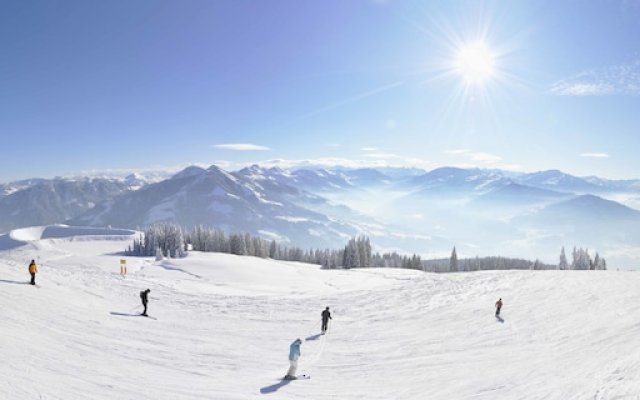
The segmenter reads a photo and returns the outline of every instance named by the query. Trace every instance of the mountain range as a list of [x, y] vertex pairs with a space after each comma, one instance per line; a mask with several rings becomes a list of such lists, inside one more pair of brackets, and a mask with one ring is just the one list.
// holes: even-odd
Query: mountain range
[[640, 243], [640, 212], [635, 209], [640, 202], [640, 180], [611, 180], [595, 177], [578, 177], [554, 170], [531, 173], [517, 173], [500, 170], [445, 167], [423, 172], [414, 168], [301, 168], [288, 170], [254, 165], [237, 171], [226, 171], [216, 166], [205, 168], [191, 166], [166, 179], [150, 178], [137, 174], [121, 178], [32, 179], [0, 185], [0, 232], [26, 226], [62, 223], [87, 226], [112, 226], [122, 228], [142, 228], [155, 222], [172, 221], [188, 228], [198, 225], [218, 227], [230, 232], [243, 231], [305, 247], [341, 247], [350, 236], [368, 234], [380, 251], [391, 249], [428, 255], [446, 255], [455, 244], [461, 254], [528, 256], [554, 262], [561, 246], [589, 247], [625, 265], [640, 261], [637, 248]]

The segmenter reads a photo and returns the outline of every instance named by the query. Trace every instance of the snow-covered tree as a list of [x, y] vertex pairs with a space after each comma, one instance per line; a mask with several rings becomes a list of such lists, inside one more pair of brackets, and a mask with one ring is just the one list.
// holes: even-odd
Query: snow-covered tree
[[572, 259], [571, 270], [589, 270], [591, 266], [592, 262], [587, 250], [580, 248], [574, 248], [572, 252], [573, 261]]
[[564, 245], [561, 249], [560, 257], [559, 262], [558, 269], [561, 270], [567, 270], [568, 268], [568, 264], [567, 259], [565, 254], [565, 250]]
[[532, 265], [531, 269], [534, 270], [542, 270], [541, 263], [537, 258]]
[[351, 238], [349, 241], [346, 247], [345, 246], [344, 261], [343, 266], [347, 268], [355, 268], [360, 267], [360, 253], [355, 239]]
[[156, 247], [155, 255], [155, 259], [156, 261], [160, 261], [164, 259], [163, 253], [161, 248], [160, 247]]
[[450, 259], [449, 266], [449, 271], [452, 272], [458, 272], [459, 268], [458, 263], [458, 259], [457, 252], [455, 247], [454, 245]]
[[230, 237], [230, 250], [231, 254], [240, 255], [247, 255], [247, 251], [246, 244], [244, 239], [244, 235], [240, 234], [232, 234]]
[[599, 253], [598, 255], [597, 251], [591, 264], [591, 270], [598, 270], [601, 263]]

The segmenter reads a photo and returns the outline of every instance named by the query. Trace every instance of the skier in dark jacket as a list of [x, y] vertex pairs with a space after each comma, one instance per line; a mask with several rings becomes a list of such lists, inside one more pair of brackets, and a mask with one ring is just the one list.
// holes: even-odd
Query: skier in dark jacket
[[327, 308], [321, 313], [322, 319], [322, 334], [324, 334], [326, 332], [329, 319], [332, 319], [329, 309], [329, 307], [325, 307]]
[[496, 303], [495, 305], [496, 309], [495, 315], [498, 316], [500, 315], [500, 311], [503, 304], [502, 301], [501, 297]]
[[147, 310], [148, 298], [148, 294], [150, 291], [150, 289], [146, 289], [146, 290], [140, 292], [140, 296], [142, 303], [144, 307], [144, 310], [141, 315], [146, 316], [147, 316]]

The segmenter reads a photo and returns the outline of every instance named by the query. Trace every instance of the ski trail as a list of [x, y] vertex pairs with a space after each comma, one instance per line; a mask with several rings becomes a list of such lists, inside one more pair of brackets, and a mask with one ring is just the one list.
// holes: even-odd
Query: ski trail
[[308, 364], [311, 367], [316, 365], [323, 353], [329, 337], [330, 335], [330, 325], [325, 333], [325, 334], [320, 336], [320, 343], [321, 341], [319, 348], [311, 359]]

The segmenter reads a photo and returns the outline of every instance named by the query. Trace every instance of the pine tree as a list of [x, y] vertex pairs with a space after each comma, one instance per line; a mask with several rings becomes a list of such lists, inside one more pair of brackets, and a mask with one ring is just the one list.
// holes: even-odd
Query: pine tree
[[277, 251], [277, 244], [275, 240], [272, 240], [270, 244], [269, 251], [269, 258], [274, 259], [276, 259]]
[[558, 268], [560, 270], [567, 270], [568, 268], [568, 266], [567, 259], [565, 254], [565, 250], [564, 245], [561, 249], [560, 258]]
[[458, 258], [455, 246], [454, 245], [450, 259], [449, 267], [449, 271], [452, 272], [458, 272]]

